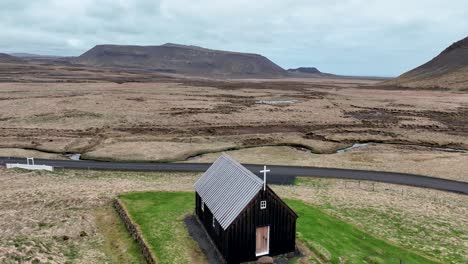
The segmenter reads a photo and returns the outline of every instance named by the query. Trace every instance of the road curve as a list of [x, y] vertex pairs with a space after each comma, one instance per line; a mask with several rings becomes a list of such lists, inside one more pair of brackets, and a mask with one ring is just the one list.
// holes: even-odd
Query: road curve
[[[468, 183], [464, 182], [411, 174], [389, 172], [345, 169], [293, 166], [272, 165], [268, 166], [271, 171], [268, 175], [268, 182], [276, 184], [292, 184], [296, 176], [318, 177], [348, 179], [359, 180], [373, 181], [427, 188], [459, 193], [468, 194]], [[78, 161], [66, 160], [35, 159], [35, 164], [40, 165], [49, 165], [57, 168], [72, 169], [114, 170], [131, 171], [156, 171], [179, 172], [204, 172], [212, 164], [208, 163], [164, 163], [142, 162], [107, 162], [82, 160]], [[0, 164], [11, 163], [26, 163], [26, 159], [20, 158], [0, 157]], [[243, 164], [250, 170], [259, 176], [263, 165], [247, 164]]]

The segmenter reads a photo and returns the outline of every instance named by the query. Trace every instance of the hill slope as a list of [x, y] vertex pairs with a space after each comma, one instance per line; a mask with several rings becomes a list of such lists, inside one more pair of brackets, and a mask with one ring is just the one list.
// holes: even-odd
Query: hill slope
[[298, 68], [292, 69], [288, 69], [287, 71], [290, 77], [305, 78], [343, 78], [347, 76], [341, 76], [322, 72], [315, 67], [300, 67]]
[[466, 89], [468, 89], [468, 37], [455, 43], [454, 43], [437, 56], [430, 61], [390, 81], [384, 82], [384, 84], [395, 85], [407, 87], [432, 88]]
[[288, 72], [295, 73], [299, 73], [314, 74], [318, 74], [322, 73], [315, 67], [301, 67], [293, 69], [288, 69]]
[[22, 62], [24, 61], [19, 58], [3, 53], [0, 53], [0, 62], [5, 63], [13, 63]]
[[194, 46], [188, 46], [168, 43], [160, 46], [132, 46], [110, 45], [98, 45], [71, 61], [75, 63], [100, 67], [118, 67], [142, 69], [202, 76], [227, 77], [249, 77], [253, 78], [262, 77], [267, 78], [282, 77], [287, 75], [286, 71], [265, 57], [256, 54], [242, 53], [212, 50]]

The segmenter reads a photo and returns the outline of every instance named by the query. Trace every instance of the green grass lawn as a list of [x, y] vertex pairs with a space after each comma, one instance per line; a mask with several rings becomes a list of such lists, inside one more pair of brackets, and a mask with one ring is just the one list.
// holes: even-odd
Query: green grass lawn
[[299, 216], [297, 223], [297, 237], [324, 260], [333, 263], [340, 263], [340, 257], [346, 259], [346, 263], [400, 263], [400, 259], [404, 263], [439, 263], [428, 259], [414, 252], [410, 251], [376, 238], [341, 220], [325, 213], [317, 208], [296, 200], [287, 200], [287, 202], [296, 212]]
[[127, 209], [133, 221], [139, 225], [145, 239], [157, 257], [159, 263], [203, 263], [205, 258], [195, 241], [189, 235], [184, 222], [184, 217], [194, 212], [194, 193], [166, 192], [138, 192], [121, 195], [119, 197]]
[[[313, 251], [325, 262], [340, 263], [340, 258], [345, 259], [347, 263], [394, 263], [399, 264], [401, 259], [404, 263], [436, 263], [416, 253], [371, 236], [355, 227], [316, 208], [296, 200], [287, 200], [288, 204], [298, 213], [299, 217], [297, 224], [298, 239]], [[144, 237], [154, 251], [160, 263], [200, 263], [205, 261], [203, 254], [189, 235], [184, 223], [184, 217], [192, 213], [194, 209], [194, 193], [168, 192], [142, 192], [125, 194], [119, 197], [126, 207], [135, 223], [139, 225]]]

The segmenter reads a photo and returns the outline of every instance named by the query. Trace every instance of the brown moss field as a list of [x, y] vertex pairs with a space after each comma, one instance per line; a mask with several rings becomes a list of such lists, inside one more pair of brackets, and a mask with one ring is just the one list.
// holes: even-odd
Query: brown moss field
[[[33, 157], [64, 159], [64, 154], [79, 153], [86, 159], [132, 161], [212, 162], [222, 151], [245, 163], [297, 165], [406, 172], [468, 182], [468, 93], [452, 90], [430, 89], [409, 89], [376, 85], [376, 80], [331, 79], [213, 80], [154, 75], [144, 79], [144, 73], [116, 73], [107, 69], [100, 72], [82, 68], [72, 69], [64, 67], [56, 70], [65, 80], [35, 74], [16, 80], [7, 73], [0, 83], [0, 156]], [[111, 201], [117, 194], [136, 191], [190, 191], [199, 174], [77, 171], [35, 172], [9, 171], [0, 167], [0, 263], [31, 262], [48, 263], [139, 263], [139, 259], [126, 253], [132, 244], [125, 232], [112, 232], [104, 223], [112, 223], [116, 230], [122, 230], [118, 220], [112, 212]], [[300, 179], [295, 186], [273, 186], [279, 196], [306, 201], [379, 237], [438, 259], [442, 262], [468, 263], [468, 196], [424, 189], [386, 184], [326, 179]], [[335, 152], [357, 143], [370, 143], [365, 146], [340, 153]], [[261, 104], [257, 101], [293, 100], [291, 104]]]
[[[132, 82], [11, 82], [0, 83], [0, 155], [7, 156], [62, 158], [63, 153], [81, 153], [84, 159], [137, 161], [182, 161], [194, 157], [193, 161], [202, 160], [198, 156], [209, 153], [264, 146], [289, 146], [306, 148], [315, 153], [332, 154], [322, 156], [300, 154], [292, 164], [397, 171], [466, 180], [466, 153], [452, 153], [440, 148], [468, 149], [468, 94], [453, 90], [407, 89], [375, 86], [376, 80], [340, 79], [217, 80], [177, 78], [167, 78], [156, 81], [140, 83]], [[332, 155], [337, 149], [364, 142], [375, 142], [372, 147], [347, 155]], [[275, 159], [277, 148], [265, 148], [270, 152], [261, 162], [290, 164], [290, 159]], [[296, 100], [291, 104], [279, 105], [257, 104], [260, 100]], [[256, 159], [240, 158], [244, 161], [253, 163]]]

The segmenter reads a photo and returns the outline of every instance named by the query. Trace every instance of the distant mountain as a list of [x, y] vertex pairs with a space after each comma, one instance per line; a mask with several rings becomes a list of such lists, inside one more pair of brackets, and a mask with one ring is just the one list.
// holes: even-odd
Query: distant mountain
[[30, 53], [24, 53], [18, 52], [20, 53], [10, 53], [9, 55], [20, 58], [33, 59], [37, 58], [38, 59], [44, 58], [45, 59], [49, 58], [51, 59], [60, 58], [60, 56], [46, 55], [42, 55]]
[[403, 74], [397, 78], [383, 83], [385, 85], [394, 85], [406, 87], [431, 88], [445, 88], [464, 89], [468, 90], [468, 37], [454, 43], [434, 58], [428, 62], [408, 72]]
[[267, 78], [284, 77], [288, 75], [286, 71], [265, 57], [257, 54], [233, 52], [207, 49], [195, 46], [190, 46], [168, 43], [160, 46], [133, 46], [111, 45], [98, 45], [76, 58], [71, 60], [73, 63], [101, 67], [114, 67], [131, 68], [192, 75], [212, 77], [257, 78]]
[[23, 62], [23, 60], [19, 58], [12, 56], [8, 54], [2, 53], [0, 53], [0, 62], [7, 63]]
[[300, 68], [290, 69], [287, 70], [289, 77], [304, 78], [344, 78], [348, 76], [342, 76], [328, 73], [324, 73], [319, 70], [315, 67], [298, 67]]
[[314, 74], [318, 74], [322, 73], [316, 68], [314, 67], [298, 67], [300, 68], [292, 69], [288, 69], [288, 72], [301, 73]]

